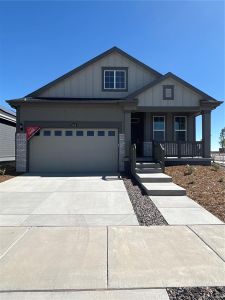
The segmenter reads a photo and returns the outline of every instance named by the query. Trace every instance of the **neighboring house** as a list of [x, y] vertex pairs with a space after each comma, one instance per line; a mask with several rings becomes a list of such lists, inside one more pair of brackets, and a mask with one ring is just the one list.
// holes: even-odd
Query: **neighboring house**
[[[35, 172], [110, 172], [123, 171], [125, 167], [129, 165], [130, 147], [133, 142], [137, 145], [137, 157], [141, 160], [154, 160], [157, 156], [152, 147], [160, 142], [165, 148], [165, 154], [168, 160], [172, 157], [188, 162], [193, 158], [196, 163], [210, 163], [210, 143], [211, 111], [221, 104], [220, 102], [171, 73], [163, 75], [116, 47], [114, 47], [41, 88], [20, 99], [7, 100], [12, 107], [17, 109], [17, 170]], [[197, 142], [195, 135], [195, 118], [202, 113], [202, 126], [203, 130], [202, 141]], [[36, 134], [31, 138], [32, 132]]]
[[12, 111], [8, 110], [1, 106], [0, 107], [0, 163], [3, 162], [14, 161], [15, 159], [15, 143], [16, 123], [16, 114]]

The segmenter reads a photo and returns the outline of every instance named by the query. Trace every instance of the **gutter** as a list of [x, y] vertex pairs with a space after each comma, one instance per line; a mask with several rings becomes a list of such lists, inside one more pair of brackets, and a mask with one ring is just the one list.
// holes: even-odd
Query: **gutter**
[[23, 99], [18, 99], [6, 100], [6, 101], [11, 107], [16, 108], [22, 104], [43, 103], [54, 103], [62, 104], [60, 103], [75, 104], [126, 104], [128, 103], [137, 104], [137, 99], [120, 99], [110, 100], [104, 99], [100, 100], [94, 99], [75, 99], [73, 98], [69, 99], [69, 98], [64, 100], [62, 99], [50, 99], [52, 100], [47, 99], [27, 98], [21, 98]]
[[0, 119], [3, 119], [11, 122], [16, 123], [16, 119], [10, 118], [12, 117], [5, 116], [5, 115], [0, 113]]

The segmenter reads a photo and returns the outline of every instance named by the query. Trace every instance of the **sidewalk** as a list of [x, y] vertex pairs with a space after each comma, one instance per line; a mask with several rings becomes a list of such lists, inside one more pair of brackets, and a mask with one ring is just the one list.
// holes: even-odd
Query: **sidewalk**
[[199, 286], [225, 286], [225, 225], [199, 225], [197, 226], [154, 226], [150, 227], [134, 226], [99, 227], [42, 227], [38, 228], [2, 227], [0, 231], [1, 249], [0, 270], [0, 291], [56, 291], [118, 289], [136, 289]]

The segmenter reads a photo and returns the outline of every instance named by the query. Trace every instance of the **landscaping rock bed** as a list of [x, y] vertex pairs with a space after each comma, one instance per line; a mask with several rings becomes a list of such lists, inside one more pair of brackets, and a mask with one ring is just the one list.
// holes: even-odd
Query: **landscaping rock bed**
[[11, 163], [9, 164], [5, 163], [1, 163], [0, 166], [0, 183], [6, 181], [15, 177], [16, 176], [20, 175], [20, 174], [16, 172], [15, 168], [15, 164]]
[[143, 226], [160, 225], [168, 225], [167, 223], [159, 211], [154, 204], [146, 194], [140, 188], [135, 180], [130, 178], [126, 176], [123, 176], [123, 180], [129, 196], [136, 215], [138, 220], [139, 224]]
[[211, 166], [173, 166], [165, 168], [165, 173], [172, 177], [173, 182], [181, 186], [186, 189], [187, 195], [224, 222], [225, 222], [225, 168], [215, 164]]
[[197, 287], [193, 288], [175, 288], [167, 289], [168, 294], [170, 300], [225, 300], [225, 287], [203, 287], [205, 288], [200, 287]]

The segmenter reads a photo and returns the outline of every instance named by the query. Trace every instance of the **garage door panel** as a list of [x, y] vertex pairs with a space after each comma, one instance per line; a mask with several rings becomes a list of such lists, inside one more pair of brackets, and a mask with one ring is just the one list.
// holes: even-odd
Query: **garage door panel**
[[[40, 136], [34, 136], [30, 141], [29, 158], [29, 168], [30, 172], [94, 172], [118, 172], [118, 132], [116, 129], [112, 130], [106, 129], [89, 129], [81, 130], [83, 129], [72, 130], [72, 136], [66, 136], [66, 131], [71, 131], [71, 129], [45, 129], [40, 132]], [[55, 131], [61, 131], [62, 136], [55, 136]], [[98, 136], [98, 131], [103, 131], [105, 135], [103, 136]], [[82, 131], [83, 136], [77, 136], [77, 131]], [[47, 130], [51, 132], [50, 136], [44, 136]], [[88, 130], [92, 135], [94, 130], [94, 136], [88, 136]]]

